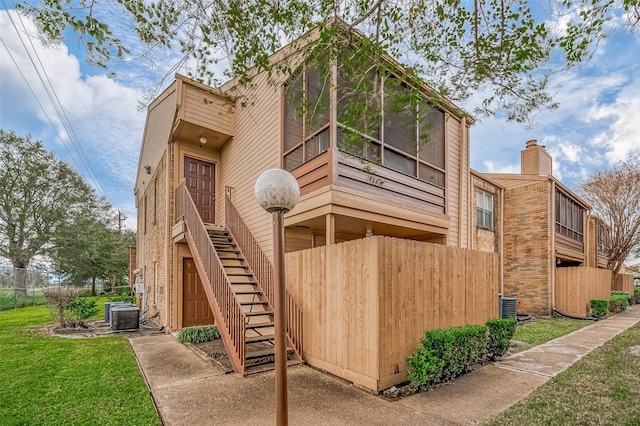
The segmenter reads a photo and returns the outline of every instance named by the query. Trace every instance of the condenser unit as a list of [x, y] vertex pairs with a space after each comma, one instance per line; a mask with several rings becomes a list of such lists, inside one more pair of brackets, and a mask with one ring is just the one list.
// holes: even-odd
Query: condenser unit
[[123, 331], [126, 330], [137, 330], [139, 327], [139, 308], [135, 306], [131, 306], [130, 304], [124, 304], [122, 305], [116, 305], [111, 307], [110, 325], [113, 330]]
[[509, 297], [502, 297], [501, 301], [500, 318], [517, 318], [517, 299]]
[[111, 310], [114, 306], [121, 305], [131, 305], [124, 302], [119, 301], [115, 302], [106, 302], [104, 305], [104, 321], [108, 323], [110, 323], [110, 316]]

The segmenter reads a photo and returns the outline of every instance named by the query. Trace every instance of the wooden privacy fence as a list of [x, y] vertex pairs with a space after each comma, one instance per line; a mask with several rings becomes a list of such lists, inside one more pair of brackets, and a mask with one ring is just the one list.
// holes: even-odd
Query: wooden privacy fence
[[415, 350], [426, 330], [468, 324], [482, 324], [498, 315], [498, 256], [495, 254], [408, 240], [378, 236], [286, 254], [287, 288], [304, 313], [304, 358], [310, 364], [376, 391], [406, 381], [406, 357]]
[[595, 299], [609, 299], [611, 290], [611, 270], [587, 267], [563, 267], [555, 269], [555, 309], [563, 313], [578, 316], [585, 316], [589, 314], [590, 310], [590, 300]]
[[628, 293], [629, 297], [633, 297], [634, 293], [634, 276], [630, 274], [621, 274], [617, 275], [613, 290], [618, 291], [623, 291]]

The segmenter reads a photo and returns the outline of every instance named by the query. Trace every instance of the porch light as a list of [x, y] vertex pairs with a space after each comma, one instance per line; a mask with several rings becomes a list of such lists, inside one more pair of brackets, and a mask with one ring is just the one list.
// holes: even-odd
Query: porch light
[[255, 192], [256, 198], [261, 207], [268, 212], [272, 213], [273, 227], [274, 277], [274, 313], [275, 345], [275, 389], [276, 411], [276, 424], [280, 426], [288, 424], [287, 368], [286, 337], [285, 281], [284, 246], [284, 214], [294, 208], [299, 199], [300, 191], [297, 181], [290, 173], [282, 169], [271, 169], [262, 173], [258, 178], [255, 185]]

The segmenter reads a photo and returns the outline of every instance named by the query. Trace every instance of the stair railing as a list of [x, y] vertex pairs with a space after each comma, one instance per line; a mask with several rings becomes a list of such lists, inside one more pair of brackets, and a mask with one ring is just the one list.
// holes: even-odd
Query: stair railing
[[186, 238], [191, 251], [206, 294], [231, 362], [236, 373], [245, 374], [245, 331], [246, 317], [232, 290], [230, 282], [208, 233], [183, 180], [175, 190], [176, 219], [182, 217], [184, 221]]
[[[271, 261], [262, 250], [231, 200], [232, 187], [225, 187], [225, 222], [228, 229], [251, 268], [260, 288], [273, 309], [275, 299], [274, 288], [274, 269]], [[303, 339], [302, 341], [302, 312], [287, 290], [285, 290], [286, 316], [286, 332], [290, 345], [294, 350], [298, 359], [302, 360]]]

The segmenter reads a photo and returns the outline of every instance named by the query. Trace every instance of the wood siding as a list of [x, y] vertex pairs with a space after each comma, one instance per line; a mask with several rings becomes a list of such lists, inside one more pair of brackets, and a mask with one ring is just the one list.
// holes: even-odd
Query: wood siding
[[611, 288], [611, 271], [604, 269], [585, 267], [565, 267], [555, 269], [555, 308], [561, 312], [566, 314], [578, 316], [585, 316], [589, 314], [590, 310], [590, 300], [595, 299], [609, 299]]
[[[266, 170], [281, 167], [281, 143], [280, 88], [268, 83], [266, 75], [263, 73], [255, 77], [253, 88], [238, 89], [242, 92], [231, 92], [235, 96], [244, 96], [251, 101], [246, 106], [238, 107], [236, 112], [235, 135], [221, 150], [220, 185], [233, 187], [232, 200], [243, 219], [251, 230], [258, 243], [269, 258], [272, 258], [272, 241], [271, 218], [256, 202], [254, 192], [255, 182], [260, 174]], [[218, 222], [224, 219], [224, 206], [220, 202], [217, 206], [219, 213]]]
[[305, 163], [290, 172], [297, 179], [300, 189], [300, 195], [303, 196], [315, 190], [331, 184], [332, 182], [332, 176], [330, 176], [330, 162], [332, 153], [331, 149], [324, 153]]
[[445, 214], [445, 189], [403, 174], [388, 168], [372, 164], [368, 164], [370, 172], [363, 170], [363, 165], [360, 160], [342, 153], [338, 153], [338, 176], [337, 185], [374, 194], [379, 197], [383, 197], [401, 203], [410, 204], [432, 212]]
[[375, 391], [406, 381], [407, 367], [404, 360], [415, 349], [426, 330], [466, 324], [482, 324], [497, 315], [498, 273], [498, 256], [493, 254], [415, 241], [384, 237], [372, 237], [286, 254], [287, 288], [304, 312], [304, 355], [308, 363]]
[[234, 135], [234, 111], [229, 102], [222, 98], [218, 94], [214, 94], [200, 87], [196, 87], [192, 84], [183, 83], [180, 115], [182, 119], [188, 122], [207, 129], [211, 129], [226, 135]]

